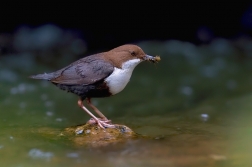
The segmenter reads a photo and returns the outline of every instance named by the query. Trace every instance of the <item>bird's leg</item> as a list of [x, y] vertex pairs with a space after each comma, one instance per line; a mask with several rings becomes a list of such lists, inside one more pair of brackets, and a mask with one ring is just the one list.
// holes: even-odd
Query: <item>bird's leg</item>
[[87, 104], [98, 114], [101, 119], [101, 120], [110, 121], [106, 118], [107, 117], [103, 115], [99, 110], [99, 109], [94, 106], [91, 102], [91, 98], [87, 98]]
[[101, 120], [91, 113], [83, 104], [82, 99], [79, 99], [78, 102], [79, 107], [81, 108], [94, 119], [101, 128], [105, 129], [107, 127], [113, 128], [116, 126], [107, 123], [107, 121], [105, 121]]

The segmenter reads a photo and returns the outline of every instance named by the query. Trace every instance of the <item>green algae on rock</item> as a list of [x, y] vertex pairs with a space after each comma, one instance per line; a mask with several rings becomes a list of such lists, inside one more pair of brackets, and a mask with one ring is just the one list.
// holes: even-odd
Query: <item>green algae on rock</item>
[[96, 124], [90, 124], [86, 123], [88, 124], [81, 125], [65, 128], [64, 133], [63, 131], [62, 135], [67, 136], [71, 136], [71, 140], [77, 145], [82, 146], [91, 146], [93, 147], [106, 146], [113, 143], [117, 143], [126, 141], [128, 139], [132, 139], [137, 137], [137, 134], [128, 127], [124, 125], [114, 124], [116, 128], [109, 128], [103, 129]]

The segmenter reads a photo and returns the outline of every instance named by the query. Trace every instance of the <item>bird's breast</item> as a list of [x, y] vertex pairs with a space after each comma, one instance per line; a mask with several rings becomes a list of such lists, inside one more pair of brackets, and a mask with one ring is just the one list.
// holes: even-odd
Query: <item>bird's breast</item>
[[114, 70], [112, 74], [104, 80], [109, 88], [110, 93], [113, 95], [118, 93], [123, 90], [129, 81], [131, 76], [134, 69], [141, 61], [140, 59], [132, 59], [134, 60], [130, 60], [122, 64], [122, 68], [120, 68], [114, 67]]
[[132, 73], [133, 72], [129, 70], [125, 70], [121, 69], [115, 67], [114, 70], [114, 71], [110, 76], [105, 79], [105, 81], [107, 85], [109, 88], [109, 92], [113, 95], [118, 93], [123, 90], [129, 81]]

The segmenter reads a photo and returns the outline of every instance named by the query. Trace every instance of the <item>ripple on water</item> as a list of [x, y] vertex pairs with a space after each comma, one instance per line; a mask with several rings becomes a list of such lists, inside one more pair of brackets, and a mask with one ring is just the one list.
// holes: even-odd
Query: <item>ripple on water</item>
[[55, 121], [60, 122], [64, 121], [63, 120], [62, 118], [56, 118]]
[[77, 153], [72, 152], [74, 153], [67, 153], [66, 156], [70, 158], [78, 158], [79, 156], [79, 154]]
[[54, 115], [55, 114], [51, 111], [47, 111], [46, 114], [46, 115], [50, 117]]
[[208, 121], [209, 117], [209, 115], [204, 113], [200, 115], [201, 120], [204, 122]]
[[30, 150], [28, 154], [29, 156], [30, 157], [34, 159], [43, 159], [48, 161], [52, 160], [50, 159], [55, 155], [51, 152], [44, 152], [36, 148], [34, 148]]

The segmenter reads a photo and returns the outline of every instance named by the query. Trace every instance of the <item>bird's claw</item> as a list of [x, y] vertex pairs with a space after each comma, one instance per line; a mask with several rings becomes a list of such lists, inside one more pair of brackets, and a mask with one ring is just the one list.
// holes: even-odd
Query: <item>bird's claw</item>
[[102, 129], [109, 128], [115, 128], [115, 124], [114, 126], [111, 122], [111, 120], [107, 120], [106, 118], [106, 120], [99, 118], [97, 118], [97, 120], [93, 118], [92, 118], [86, 123], [91, 124], [98, 124], [100, 128], [101, 126]]

